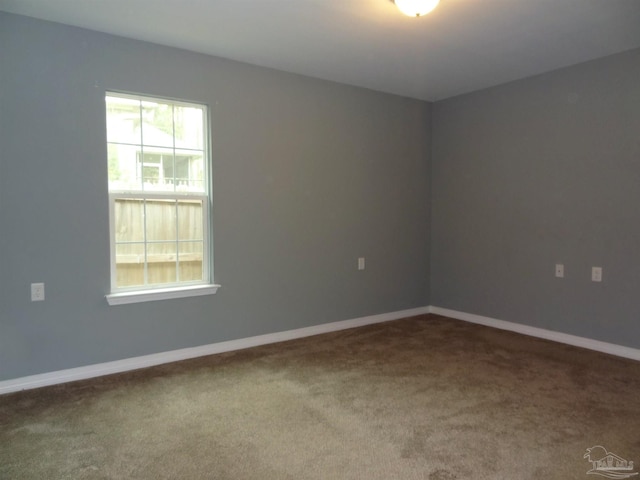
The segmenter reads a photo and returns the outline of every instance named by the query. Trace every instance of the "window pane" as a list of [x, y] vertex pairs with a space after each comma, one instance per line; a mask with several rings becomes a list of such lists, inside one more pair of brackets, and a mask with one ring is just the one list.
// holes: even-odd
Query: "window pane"
[[179, 242], [179, 263], [180, 281], [194, 281], [203, 280], [202, 276], [203, 274], [203, 242]]
[[146, 205], [146, 237], [147, 241], [171, 241], [175, 242], [177, 237], [176, 212], [177, 204], [176, 200], [147, 200]]
[[144, 200], [138, 199], [123, 199], [119, 198], [115, 200], [114, 213], [115, 242], [140, 242], [144, 241]]
[[202, 200], [184, 200], [182, 199], [178, 201], [177, 213], [178, 217], [178, 240], [203, 240], [203, 219]]
[[146, 101], [142, 101], [142, 144], [146, 146], [156, 146], [173, 147], [174, 143], [173, 136], [173, 107], [169, 104]]
[[145, 146], [143, 154], [137, 156], [140, 170], [142, 173], [143, 187], [145, 191], [169, 192], [174, 192], [175, 175], [174, 174], [174, 157], [172, 149]]
[[184, 150], [176, 153], [176, 162], [175, 166], [176, 178], [176, 190], [183, 192], [193, 192], [204, 193], [206, 189], [205, 186], [205, 171], [204, 158], [201, 153], [195, 153], [191, 152], [187, 155]]
[[107, 96], [106, 99], [107, 121], [107, 141], [112, 142], [132, 144], [141, 144], [140, 117], [140, 101], [132, 99]]
[[176, 266], [177, 254], [177, 246], [175, 242], [167, 242], [165, 243], [155, 243], [147, 245], [148, 277], [148, 284], [176, 283], [177, 279], [177, 270]]
[[176, 148], [185, 148], [199, 150], [203, 150], [204, 146], [203, 136], [204, 114], [203, 109], [175, 105], [174, 110], [174, 118], [175, 130]]
[[176, 156], [174, 162], [174, 168], [173, 172], [175, 176], [175, 185], [187, 185], [189, 181], [189, 166], [190, 158], [187, 156]]
[[138, 243], [133, 244], [120, 244], [116, 245], [116, 283], [117, 287], [127, 287], [140, 285], [144, 285], [144, 244]]
[[108, 158], [109, 190], [114, 191], [140, 191], [142, 186], [141, 183], [140, 162], [138, 162], [139, 148], [134, 146], [117, 144], [108, 144]]

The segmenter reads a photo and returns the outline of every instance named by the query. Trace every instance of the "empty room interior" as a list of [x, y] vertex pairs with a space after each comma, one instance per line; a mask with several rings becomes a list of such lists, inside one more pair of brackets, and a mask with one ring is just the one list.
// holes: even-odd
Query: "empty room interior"
[[101, 0], [0, 0], [0, 479], [507, 479], [632, 478], [640, 471], [640, 4], [638, 0], [448, 0], [417, 2], [402, 0]]

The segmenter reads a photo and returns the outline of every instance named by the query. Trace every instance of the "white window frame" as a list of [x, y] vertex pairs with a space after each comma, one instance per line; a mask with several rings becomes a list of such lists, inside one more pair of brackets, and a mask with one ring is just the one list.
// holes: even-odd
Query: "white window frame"
[[[105, 99], [109, 96], [132, 99], [138, 101], [165, 102], [174, 105], [202, 109], [204, 113], [203, 118], [203, 151], [204, 173], [203, 184], [205, 189], [205, 193], [177, 192], [166, 192], [135, 190], [109, 190], [109, 220], [111, 292], [105, 296], [110, 305], [126, 304], [176, 298], [215, 294], [219, 286], [212, 282], [213, 272], [210, 253], [212, 246], [210, 231], [210, 215], [212, 200], [211, 154], [209, 132], [209, 110], [208, 105], [165, 98], [112, 91], [105, 91]], [[203, 255], [202, 262], [202, 280], [154, 285], [141, 285], [129, 287], [117, 287], [116, 282], [115, 202], [119, 199], [131, 199], [152, 200], [162, 199], [171, 200], [192, 199], [202, 202]], [[144, 150], [145, 144], [141, 142], [140, 146]], [[179, 249], [177, 249], [177, 263], [179, 256]], [[145, 264], [147, 250], [145, 247]], [[174, 155], [176, 150], [174, 144]]]

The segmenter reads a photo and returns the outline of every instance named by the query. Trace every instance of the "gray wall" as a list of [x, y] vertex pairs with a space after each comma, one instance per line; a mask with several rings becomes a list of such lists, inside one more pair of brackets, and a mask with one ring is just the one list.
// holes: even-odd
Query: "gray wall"
[[[21, 17], [0, 13], [0, 257], [0, 380], [410, 308], [429, 305], [429, 205], [430, 107], [428, 103], [255, 67], [226, 60]], [[207, 103], [212, 110], [215, 281], [223, 285], [217, 295], [110, 307], [104, 297], [109, 288], [109, 251], [104, 93], [107, 88]], [[29, 302], [31, 282], [46, 282], [46, 302]], [[367, 270], [358, 273], [356, 259], [366, 256]]]
[[[472, 313], [640, 348], [640, 50], [636, 50], [436, 103], [433, 110], [432, 195], [432, 305]], [[603, 283], [590, 282], [591, 266], [603, 266]], [[565, 279], [554, 279], [554, 263], [565, 264]]]

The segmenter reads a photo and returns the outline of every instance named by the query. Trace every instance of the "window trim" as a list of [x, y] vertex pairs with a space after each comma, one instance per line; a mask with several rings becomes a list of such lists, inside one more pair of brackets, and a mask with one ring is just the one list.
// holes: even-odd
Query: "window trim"
[[[205, 104], [172, 99], [167, 97], [158, 97], [107, 90], [104, 94], [105, 101], [108, 96], [133, 99], [137, 101], [166, 102], [176, 106], [196, 107], [202, 109], [204, 117], [203, 148], [203, 160], [205, 164], [205, 176], [203, 184], [207, 187], [203, 193], [174, 191], [170, 192], [146, 191], [108, 190], [109, 210], [110, 278], [110, 292], [105, 297], [109, 305], [117, 305], [160, 300], [215, 294], [221, 285], [213, 283], [213, 276], [212, 253], [213, 245], [210, 222], [212, 207], [212, 177], [210, 129], [210, 107]], [[184, 199], [196, 199], [202, 201], [203, 256], [202, 261], [202, 280], [169, 284], [147, 285], [142, 285], [127, 287], [116, 287], [116, 275], [115, 204], [117, 198], [163, 199], [179, 200]], [[145, 144], [138, 145], [144, 150]], [[109, 145], [108, 137], [105, 143]]]
[[168, 288], [160, 288], [121, 292], [108, 294], [105, 296], [109, 305], [119, 305], [160, 300], [199, 296], [215, 294], [220, 286], [216, 284], [200, 284], [196, 285], [181, 286]]

